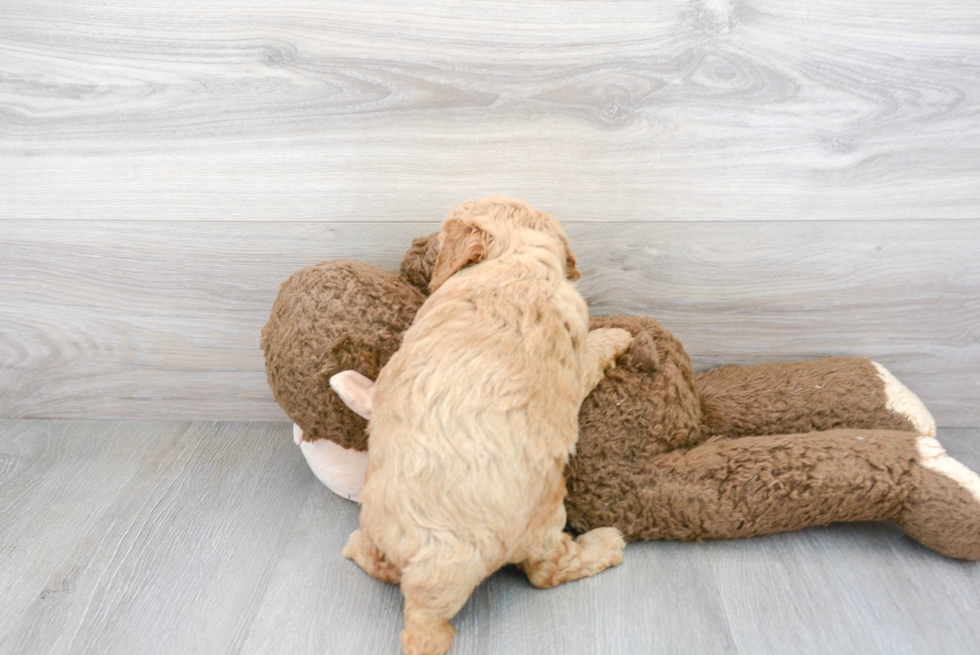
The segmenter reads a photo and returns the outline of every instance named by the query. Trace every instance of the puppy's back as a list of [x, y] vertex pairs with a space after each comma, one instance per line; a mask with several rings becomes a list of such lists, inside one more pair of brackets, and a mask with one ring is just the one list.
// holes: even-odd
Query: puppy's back
[[566, 280], [542, 267], [500, 259], [457, 274], [428, 299], [405, 336], [402, 346], [378, 377], [370, 436], [369, 477], [362, 500], [369, 521], [373, 506], [384, 507], [384, 535], [374, 536], [394, 560], [411, 557], [433, 534], [455, 539], [462, 526], [470, 531], [467, 538], [483, 557], [503, 562], [509, 557], [515, 528], [532, 521], [539, 498], [557, 486], [564, 490], [561, 470], [577, 435], [578, 385], [577, 351], [585, 337], [586, 305]]

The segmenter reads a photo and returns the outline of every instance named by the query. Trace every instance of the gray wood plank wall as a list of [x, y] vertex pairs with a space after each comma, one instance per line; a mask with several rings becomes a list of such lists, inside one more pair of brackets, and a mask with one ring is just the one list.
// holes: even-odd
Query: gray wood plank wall
[[341, 256], [395, 268], [411, 237], [432, 232], [451, 207], [465, 199], [504, 191], [552, 212], [566, 223], [584, 273], [581, 289], [596, 313], [643, 313], [657, 317], [683, 339], [698, 367], [859, 353], [879, 359], [920, 394], [942, 425], [980, 426], [980, 4], [970, 0], [934, 4], [884, 0], [787, 3], [778, 0], [621, 2], [323, 2], [311, 0], [210, 2], [6, 0], [0, 13], [0, 416], [283, 419], [265, 384], [257, 337], [280, 281], [298, 267]]

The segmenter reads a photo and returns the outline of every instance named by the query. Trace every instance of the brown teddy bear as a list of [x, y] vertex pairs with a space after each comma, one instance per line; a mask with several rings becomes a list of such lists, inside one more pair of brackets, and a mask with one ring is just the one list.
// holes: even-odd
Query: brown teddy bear
[[[653, 319], [642, 317], [593, 317], [591, 327], [623, 327], [634, 335], [633, 345], [580, 407], [580, 441], [566, 471], [568, 526], [577, 533], [604, 526], [617, 526], [626, 539], [722, 539], [766, 534], [841, 521], [895, 520], [912, 538], [946, 556], [980, 560], [980, 476], [946, 454], [935, 438], [935, 423], [922, 402], [883, 367], [867, 359], [830, 357], [814, 361], [754, 366], [725, 366], [696, 375], [680, 342]], [[395, 350], [424, 300], [438, 247], [435, 235], [415, 240], [402, 262], [400, 275], [366, 264], [349, 261], [326, 262], [300, 270], [283, 283], [262, 336], [268, 379], [277, 401], [294, 423], [294, 435], [315, 475], [338, 494], [356, 500], [364, 481], [373, 380]]]

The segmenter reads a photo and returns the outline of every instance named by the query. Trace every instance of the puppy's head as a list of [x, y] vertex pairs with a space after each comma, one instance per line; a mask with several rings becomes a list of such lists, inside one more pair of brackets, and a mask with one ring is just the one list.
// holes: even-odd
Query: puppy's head
[[581, 277], [564, 231], [556, 219], [548, 213], [537, 211], [525, 202], [500, 195], [496, 195], [484, 199], [466, 202], [456, 207], [445, 221], [439, 234], [439, 251], [428, 288], [433, 292], [455, 273], [467, 266], [500, 256], [522, 242], [535, 241], [537, 245], [555, 244], [563, 251], [565, 276], [573, 282]]

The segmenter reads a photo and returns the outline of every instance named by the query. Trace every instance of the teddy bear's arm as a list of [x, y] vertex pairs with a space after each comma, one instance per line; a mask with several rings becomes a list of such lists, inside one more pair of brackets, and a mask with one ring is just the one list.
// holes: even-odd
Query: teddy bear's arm
[[881, 365], [864, 358], [848, 357], [828, 357], [811, 361], [749, 366], [723, 366], [698, 375], [697, 380], [705, 421], [712, 436], [737, 437], [753, 435], [798, 433], [843, 428], [911, 430], [929, 436], [935, 436], [935, 422], [921, 400]]
[[917, 541], [947, 556], [971, 560], [980, 559], [980, 477], [958, 461], [948, 456], [935, 439], [913, 432], [845, 429], [818, 433], [747, 437], [740, 439], [713, 439], [697, 447], [662, 453], [643, 461], [615, 461], [594, 459], [577, 463], [568, 478], [567, 512], [570, 525], [576, 532], [609, 525], [619, 528], [628, 540], [649, 539], [695, 540], [747, 537], [843, 521], [895, 520]]

